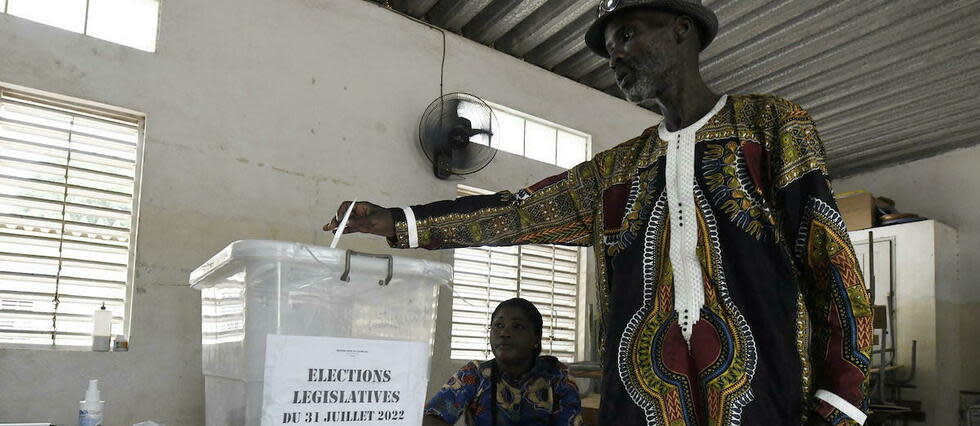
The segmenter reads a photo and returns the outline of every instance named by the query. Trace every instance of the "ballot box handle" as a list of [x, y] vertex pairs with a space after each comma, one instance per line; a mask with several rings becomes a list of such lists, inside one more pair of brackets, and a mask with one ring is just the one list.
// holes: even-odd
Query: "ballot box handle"
[[346, 250], [346, 255], [345, 268], [340, 278], [343, 282], [349, 282], [350, 280], [351, 259], [352, 255], [356, 255], [387, 260], [387, 276], [382, 280], [378, 281], [379, 286], [387, 286], [393, 278], [393, 257], [390, 255], [385, 255], [365, 253], [352, 250]]

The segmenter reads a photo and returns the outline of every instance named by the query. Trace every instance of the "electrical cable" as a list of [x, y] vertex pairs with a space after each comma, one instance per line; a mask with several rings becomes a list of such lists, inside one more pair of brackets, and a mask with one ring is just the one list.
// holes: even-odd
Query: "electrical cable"
[[442, 36], [442, 55], [440, 71], [440, 99], [444, 94], [444, 75], [446, 55], [446, 35], [444, 30], [440, 29], [439, 30]]

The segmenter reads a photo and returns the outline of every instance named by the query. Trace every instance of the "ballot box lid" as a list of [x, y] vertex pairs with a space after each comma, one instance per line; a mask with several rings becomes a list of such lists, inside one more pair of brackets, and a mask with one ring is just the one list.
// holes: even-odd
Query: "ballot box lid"
[[[344, 270], [354, 267], [360, 272], [375, 270], [379, 276], [384, 277], [389, 260], [379, 255], [285, 241], [263, 240], [239, 240], [230, 244], [190, 273], [189, 285], [198, 290], [210, 287], [228, 275], [229, 269], [240, 268], [242, 263], [271, 261], [294, 265], [303, 265], [323, 270], [340, 276]], [[423, 277], [434, 285], [444, 285], [452, 280], [452, 267], [445, 263], [390, 255], [390, 267], [394, 276], [409, 275]]]

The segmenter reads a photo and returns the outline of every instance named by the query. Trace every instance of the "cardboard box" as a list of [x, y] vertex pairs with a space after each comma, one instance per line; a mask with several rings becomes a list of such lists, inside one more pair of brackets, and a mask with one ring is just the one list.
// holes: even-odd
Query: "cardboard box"
[[871, 228], [875, 226], [877, 217], [877, 212], [873, 195], [869, 192], [861, 191], [850, 193], [842, 194], [836, 200], [841, 214], [847, 227], [847, 231], [853, 231]]

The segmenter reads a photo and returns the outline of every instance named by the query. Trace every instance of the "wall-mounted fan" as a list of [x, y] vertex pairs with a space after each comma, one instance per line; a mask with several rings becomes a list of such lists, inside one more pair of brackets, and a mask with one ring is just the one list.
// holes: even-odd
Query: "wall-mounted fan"
[[499, 127], [492, 110], [487, 103], [475, 96], [458, 92], [447, 94], [435, 100], [426, 109], [419, 124], [419, 136], [421, 148], [433, 166], [433, 172], [437, 178], [447, 179], [454, 175], [465, 175], [474, 173], [486, 167], [492, 160], [496, 153], [494, 133]]

